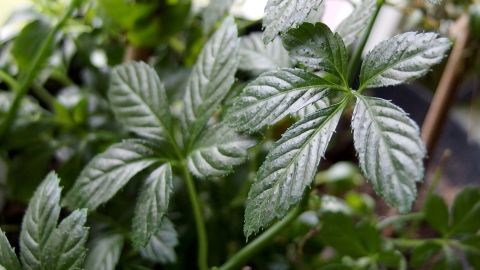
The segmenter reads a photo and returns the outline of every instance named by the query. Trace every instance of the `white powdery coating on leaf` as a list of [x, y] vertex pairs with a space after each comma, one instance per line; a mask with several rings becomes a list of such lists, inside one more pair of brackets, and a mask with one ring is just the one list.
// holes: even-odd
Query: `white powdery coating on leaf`
[[277, 38], [272, 42], [266, 45], [262, 42], [262, 35], [259, 31], [258, 33], [253, 33], [247, 36], [241, 38], [239, 55], [240, 53], [239, 69], [257, 75], [263, 72], [279, 68], [286, 68], [290, 66], [289, 56], [287, 50], [284, 48], [280, 38]]
[[229, 125], [238, 130], [252, 132], [258, 131], [267, 126], [274, 124], [286, 116], [296, 112], [306, 106], [317, 101], [322, 98], [328, 93], [327, 88], [332, 84], [313, 74], [300, 69], [282, 69], [265, 73], [249, 84], [243, 91], [240, 96], [235, 99], [233, 107], [227, 111], [226, 121]]
[[360, 80], [362, 88], [367, 88], [398, 85], [421, 77], [427, 73], [433, 65], [438, 64], [444, 57], [451, 45], [450, 41], [446, 38], [440, 38], [436, 33], [423, 33], [407, 32], [382, 42], [373, 49], [366, 57], [362, 65], [360, 76]]
[[174, 249], [178, 244], [178, 238], [177, 233], [172, 222], [168, 219], [164, 218], [161, 225], [159, 230], [156, 235], [151, 238], [149, 243], [144, 247], [140, 249], [141, 256], [153, 262], [160, 263], [172, 263], [176, 261], [176, 254]]
[[249, 192], [245, 214], [244, 232], [247, 237], [268, 225], [276, 218], [282, 218], [292, 206], [301, 199], [306, 188], [313, 180], [315, 173], [338, 123], [343, 108], [341, 104], [336, 104], [305, 117], [287, 130], [279, 141], [275, 143], [274, 147], [259, 170], [257, 177]]
[[355, 40], [365, 29], [371, 19], [373, 13], [374, 13], [376, 5], [377, 0], [363, 0], [344, 21], [343, 20], [336, 30], [336, 31], [343, 39], [345, 46], [347, 47], [352, 44]]
[[135, 133], [144, 138], [156, 140], [165, 140], [165, 132], [170, 128], [171, 118], [169, 110], [169, 105], [164, 87], [154, 69], [144, 63], [138, 63], [135, 62], [117, 67], [113, 70], [110, 88], [108, 94], [109, 100], [116, 117], [125, 125], [128, 130]]
[[265, 16], [263, 20], [263, 24], [264, 32], [263, 37], [264, 43], [269, 43], [279, 34], [284, 32], [291, 28], [295, 27], [306, 20], [311, 11], [320, 7], [323, 1], [324, 0], [269, 0], [265, 8]]
[[423, 164], [423, 159], [425, 155], [425, 149], [419, 135], [419, 128], [407, 115], [402, 109], [385, 100], [369, 97], [358, 97], [352, 122], [354, 138], [354, 143], [358, 156], [361, 168], [366, 177], [372, 184], [376, 192], [382, 196], [388, 203], [403, 212], [408, 212], [416, 196], [416, 182], [421, 181], [424, 173]]
[[188, 156], [187, 161], [189, 170], [196, 176], [200, 178], [223, 176], [232, 171], [233, 167], [241, 164], [246, 160], [249, 148], [255, 145], [255, 141], [243, 136], [241, 136], [230, 128], [224, 125], [216, 125], [211, 127], [202, 134], [201, 135], [199, 141], [195, 143], [193, 150]]
[[85, 263], [85, 270], [114, 270], [118, 262], [123, 246], [124, 241], [123, 236], [115, 234], [111, 234], [95, 239], [92, 244], [92, 248], [90, 249], [87, 257]]

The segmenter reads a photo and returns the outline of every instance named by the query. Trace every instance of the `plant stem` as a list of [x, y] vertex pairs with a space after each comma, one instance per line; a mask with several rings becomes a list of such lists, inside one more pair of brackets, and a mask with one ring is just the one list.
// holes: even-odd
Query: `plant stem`
[[377, 0], [376, 8], [367, 27], [363, 33], [361, 38], [352, 55], [348, 68], [348, 72], [350, 79], [350, 85], [352, 85], [355, 78], [356, 72], [358, 69], [360, 62], [362, 53], [364, 49], [372, 30], [374, 24], [381, 8], [386, 0]]
[[220, 267], [216, 269], [220, 270], [229, 270], [238, 269], [250, 258], [255, 254], [265, 247], [277, 234], [290, 225], [302, 212], [305, 204], [308, 200], [308, 192], [302, 200], [302, 202], [298, 205], [286, 215], [283, 219], [279, 221], [259, 236], [253, 241], [243, 248], [232, 257], [224, 264]]
[[182, 168], [184, 175], [185, 181], [187, 188], [194, 216], [197, 234], [198, 240], [198, 268], [201, 270], [208, 270], [208, 246], [207, 237], [204, 220], [202, 216], [200, 200], [199, 200], [193, 180], [185, 164], [182, 164]]
[[389, 226], [399, 222], [404, 222], [409, 221], [420, 220], [424, 218], [424, 217], [423, 213], [419, 212], [415, 212], [417, 213], [411, 213], [403, 215], [400, 215], [388, 217], [378, 223], [377, 226], [378, 229], [383, 229]]
[[16, 91], [18, 88], [18, 82], [11, 76], [6, 72], [2, 70], [0, 70], [0, 79], [6, 83], [11, 89], [11, 90]]
[[73, 0], [69, 8], [53, 29], [49, 32], [41, 46], [33, 59], [30, 69], [21, 77], [19, 85], [17, 89], [16, 94], [8, 113], [0, 127], [0, 140], [3, 140], [8, 134], [15, 119], [22, 100], [28, 91], [34, 80], [38, 74], [43, 64], [48, 57], [50, 52], [49, 48], [54, 41], [56, 35], [64, 25], [72, 14], [76, 7], [80, 4], [81, 0]]
[[42, 85], [38, 83], [34, 83], [33, 88], [34, 93], [44, 102], [52, 109], [55, 101], [55, 97], [51, 95], [49, 91]]

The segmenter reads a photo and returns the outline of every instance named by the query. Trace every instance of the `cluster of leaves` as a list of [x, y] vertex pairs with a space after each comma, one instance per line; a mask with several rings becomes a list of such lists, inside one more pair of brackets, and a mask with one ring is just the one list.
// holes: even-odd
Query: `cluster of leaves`
[[[69, 20], [65, 26], [87, 25], [82, 35], [64, 30], [60, 43], [48, 43], [47, 54], [60, 55], [61, 64], [46, 60], [31, 87], [40, 102], [31, 97], [24, 98], [7, 140], [2, 142], [2, 156], [9, 166], [8, 187], [25, 186], [19, 179], [28, 179], [33, 182], [25, 191], [24, 200], [38, 180], [19, 174], [34, 170], [42, 178], [48, 168], [57, 167], [69, 190], [62, 201], [73, 213], [57, 226], [60, 192], [56, 175], [50, 174], [31, 199], [20, 237], [20, 260], [25, 269], [82, 269], [87, 231], [84, 226], [86, 214], [88, 208], [91, 239], [84, 269], [113, 269], [118, 265], [129, 267], [171, 263], [181, 256], [179, 267], [192, 267], [190, 243], [196, 241], [200, 249], [213, 242], [217, 253], [205, 259], [219, 263], [245, 242], [237, 232], [224, 232], [242, 221], [235, 218], [246, 202], [243, 233], [248, 237], [283, 217], [305, 197], [298, 214], [309, 208], [318, 222], [311, 228], [316, 233], [311, 242], [319, 241], [318, 250], [336, 249], [335, 257], [313, 261], [311, 266], [333, 269], [370, 269], [376, 266], [404, 268], [408, 264], [399, 241], [383, 237], [366, 195], [349, 192], [343, 205], [340, 198], [323, 194], [319, 204], [316, 187], [324, 185], [317, 170], [343, 114], [355, 103], [351, 124], [361, 172], [387, 203], [403, 212], [408, 212], [416, 196], [416, 183], [423, 179], [424, 149], [417, 126], [402, 109], [388, 101], [366, 95], [366, 89], [396, 85], [420, 78], [435, 64], [440, 63], [451, 42], [432, 33], [404, 33], [382, 42], [366, 55], [361, 67], [358, 87], [350, 83], [355, 73], [355, 55], [348, 51], [372, 21], [382, 2], [365, 0], [334, 32], [319, 22], [323, 1], [293, 0], [268, 0], [263, 33], [253, 33], [237, 38], [244, 29], [230, 17], [222, 19], [233, 1], [214, 0], [203, 12], [201, 21], [190, 18], [190, 1], [145, 1], [101, 0], [86, 8], [84, 17]], [[37, 57], [29, 43], [42, 44], [42, 37], [57, 29], [41, 19], [33, 19], [11, 43], [13, 61], [2, 68], [16, 75], [29, 74], [29, 60]], [[446, 221], [444, 236], [446, 242], [428, 240], [412, 252], [412, 264], [420, 254], [442, 253], [441, 263], [449, 256], [447, 250], [461, 246], [471, 259], [475, 256], [478, 227], [458, 230], [454, 205], [452, 222]], [[124, 36], [130, 45], [156, 50], [153, 65], [133, 61], [120, 65], [118, 36]], [[21, 269], [16, 256], [2, 232], [0, 258], [4, 268]], [[430, 199], [425, 208], [425, 217], [428, 222], [445, 214], [439, 199]], [[17, 93], [1, 91], [0, 100], [0, 123], [8, 114]], [[277, 139], [281, 134], [247, 135], [242, 133], [258, 133], [273, 125], [289, 123], [296, 120], [271, 146], [267, 141]], [[235, 239], [203, 239], [201, 219], [205, 213], [210, 229], [223, 228], [215, 233]], [[52, 210], [45, 226], [29, 211], [33, 207], [39, 210]], [[29, 170], [23, 160], [38, 153], [49, 154]], [[56, 97], [50, 97], [45, 85], [60, 82], [63, 87]], [[249, 149], [257, 143], [254, 137], [267, 139], [252, 150], [250, 163], [231, 173], [247, 159]], [[46, 126], [27, 144], [23, 138], [40, 123]], [[98, 6], [107, 30], [96, 26], [93, 12]], [[184, 237], [195, 228], [188, 218], [192, 210], [199, 239]], [[71, 40], [78, 51], [55, 50], [55, 44], [67, 45]], [[23, 231], [35, 234], [47, 229], [31, 244]], [[303, 219], [295, 214], [292, 226], [299, 226]], [[82, 66], [81, 72], [68, 71], [73, 66]], [[214, 180], [193, 182], [192, 175], [196, 178]], [[370, 210], [355, 208], [355, 202]], [[32, 145], [37, 145], [35, 154], [30, 153]], [[185, 207], [186, 195], [192, 204]], [[77, 79], [73, 73], [83, 74]]]
[[[57, 270], [66, 269], [82, 269], [86, 253], [85, 245], [88, 235], [88, 228], [84, 227], [87, 217], [87, 213], [86, 209], [74, 211], [57, 225], [60, 214], [60, 209], [61, 189], [59, 185], [60, 181], [55, 173], [50, 173], [45, 179], [35, 192], [29, 204], [23, 219], [20, 237], [20, 262], [13, 249], [10, 245], [3, 231], [0, 230], [0, 269], [12, 270], [31, 269], [53, 269]], [[97, 268], [87, 268], [90, 269], [99, 269]]]

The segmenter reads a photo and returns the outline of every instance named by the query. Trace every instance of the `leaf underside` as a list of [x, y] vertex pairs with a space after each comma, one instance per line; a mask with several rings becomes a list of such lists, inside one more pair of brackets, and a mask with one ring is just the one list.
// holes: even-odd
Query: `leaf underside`
[[416, 79], [425, 75], [433, 65], [438, 64], [444, 57], [451, 45], [450, 41], [446, 38], [439, 37], [434, 33], [424, 33], [406, 32], [378, 44], [372, 51], [368, 53], [362, 65], [360, 75], [360, 88], [368, 88], [390, 86], [396, 85]]
[[188, 169], [197, 177], [202, 178], [224, 176], [232, 171], [234, 166], [242, 164], [247, 159], [247, 150], [255, 144], [255, 141], [240, 135], [230, 128], [222, 124], [218, 124], [211, 127], [202, 133], [199, 140], [195, 144], [192, 151], [187, 158]]
[[320, 161], [325, 152], [331, 137], [334, 132], [343, 108], [343, 104], [336, 104], [307, 116], [292, 126], [285, 132], [280, 140], [276, 142], [272, 150], [259, 170], [257, 177], [250, 190], [246, 206], [244, 232], [247, 237], [268, 225], [276, 218], [281, 218], [285, 215], [292, 205], [300, 201], [306, 188], [311, 184]]
[[402, 109], [385, 100], [364, 96], [357, 98], [352, 124], [354, 139], [354, 144], [359, 160], [361, 169], [366, 177], [372, 184], [375, 191], [385, 199], [387, 203], [399, 209], [400, 213], [409, 211], [416, 196], [416, 182], [421, 181], [423, 177], [423, 159], [425, 155], [425, 149], [419, 135], [419, 128], [407, 115]]
[[262, 129], [267, 126], [272, 125], [279, 121], [286, 116], [296, 112], [304, 107], [317, 101], [325, 97], [328, 93], [327, 89], [331, 83], [309, 72], [299, 69], [281, 69], [274, 71], [266, 72], [248, 85], [234, 102], [234, 105], [227, 112], [225, 120], [229, 125], [237, 130], [242, 131], [254, 132]]
[[266, 44], [274, 40], [277, 35], [283, 33], [289, 29], [294, 27], [303, 22], [308, 18], [308, 15], [316, 9], [320, 8], [323, 0], [269, 0], [266, 5], [265, 10], [265, 16], [263, 19], [263, 42]]
[[86, 208], [93, 210], [110, 199], [134, 176], [141, 171], [158, 161], [156, 157], [155, 152], [146, 142], [139, 140], [126, 140], [126, 141], [112, 145], [104, 152], [98, 155], [84, 168], [72, 189], [68, 193], [64, 200], [65, 204], [72, 209], [81, 208]]

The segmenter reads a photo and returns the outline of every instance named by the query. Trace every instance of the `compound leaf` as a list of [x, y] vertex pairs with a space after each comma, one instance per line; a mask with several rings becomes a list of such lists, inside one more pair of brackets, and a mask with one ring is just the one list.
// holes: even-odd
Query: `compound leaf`
[[371, 97], [359, 96], [354, 111], [352, 123], [355, 147], [359, 160], [361, 169], [368, 180], [373, 184], [374, 190], [384, 198], [387, 203], [397, 208], [402, 212], [408, 212], [416, 196], [416, 182], [421, 181], [424, 173], [423, 164], [423, 159], [425, 155], [425, 149], [419, 135], [419, 128], [407, 115], [402, 109], [385, 100]]
[[249, 35], [241, 38], [239, 54], [240, 55], [239, 68], [254, 75], [258, 75], [266, 71], [267, 71], [279, 68], [286, 68], [290, 66], [289, 56], [280, 39], [278, 38], [266, 45], [262, 41], [261, 33], [253, 33]]
[[318, 165], [325, 152], [331, 137], [339, 120], [344, 104], [339, 103], [309, 115], [290, 127], [275, 144], [272, 151], [268, 154], [265, 161], [257, 173], [257, 177], [250, 190], [247, 201], [245, 216], [244, 232], [247, 237], [270, 223], [276, 218], [282, 218], [292, 206], [301, 199], [305, 190], [313, 180]]
[[123, 248], [124, 240], [123, 236], [116, 234], [111, 234], [100, 237], [93, 241], [92, 247], [89, 252], [85, 261], [85, 270], [114, 270], [119, 260], [122, 249]]
[[440, 62], [451, 45], [450, 41], [446, 38], [439, 37], [434, 33], [424, 33], [408, 32], [396, 36], [380, 43], [370, 52], [367, 55], [362, 65], [360, 76], [360, 89], [367, 88], [397, 85], [406, 82], [419, 78], [426, 74], [432, 66]]
[[205, 178], [215, 176], [223, 176], [229, 173], [234, 167], [244, 162], [247, 157], [247, 150], [255, 144], [255, 141], [243, 136], [241, 136], [227, 126], [219, 124], [211, 127], [202, 133], [198, 141], [194, 144], [192, 152], [188, 156], [187, 161], [190, 171], [196, 176], [200, 178]]
[[159, 158], [155, 156], [155, 151], [150, 145], [143, 141], [139, 140], [126, 140], [126, 141], [112, 145], [104, 152], [98, 155], [84, 168], [72, 189], [68, 193], [64, 201], [66, 205], [73, 209], [80, 208], [86, 208], [93, 210], [110, 199], [134, 176], [138, 173], [154, 163], [159, 161]]
[[140, 249], [140, 254], [145, 258], [153, 262], [160, 263], [172, 263], [176, 261], [176, 254], [174, 249], [178, 243], [178, 238], [177, 233], [172, 222], [167, 218], [163, 218], [160, 228], [156, 235], [151, 238], [149, 243], [144, 247]]
[[59, 270], [82, 269], [86, 253], [85, 243], [86, 243], [88, 235], [88, 228], [84, 227], [87, 216], [87, 209], [77, 210], [73, 212], [59, 224], [58, 228], [56, 228], [46, 244], [43, 253], [42, 263], [44, 269], [55, 270]]
[[59, 177], [51, 171], [35, 192], [29, 204], [23, 219], [20, 235], [20, 256], [24, 269], [40, 269], [41, 265], [42, 253], [49, 238], [56, 227], [60, 212], [60, 205], [61, 189], [59, 186]]
[[326, 24], [320, 23], [313, 24], [309, 23], [304, 23], [297, 28], [289, 30], [283, 37], [283, 42], [290, 55], [294, 62], [302, 64], [309, 68], [326, 72], [334, 76], [339, 81], [337, 82], [346, 84], [347, 68], [348, 64], [347, 53], [346, 49], [341, 37], [337, 34], [333, 34]]
[[345, 20], [343, 20], [336, 30], [336, 31], [343, 39], [345, 46], [347, 47], [352, 44], [355, 40], [363, 31], [368, 24], [375, 10], [376, 5], [377, 1], [373, 0], [363, 0], [352, 12]]
[[136, 247], [145, 246], [153, 235], [156, 233], [160, 226], [162, 220], [168, 208], [170, 197], [172, 190], [172, 172], [171, 165], [168, 163], [159, 167], [147, 176], [141, 189], [139, 197], [136, 203], [132, 227], [133, 235], [133, 242]]
[[7, 269], [16, 270], [20, 270], [22, 269], [14, 250], [11, 246], [6, 236], [2, 230], [0, 228], [0, 259], [1, 265]]
[[318, 8], [320, 8], [323, 0], [269, 0], [265, 8], [265, 16], [263, 20], [263, 26], [264, 30], [263, 35], [263, 40], [265, 44], [272, 42], [278, 34], [283, 33], [289, 29], [295, 27], [306, 20], [311, 12]]
[[163, 140], [167, 139], [171, 123], [171, 118], [169, 110], [169, 105], [165, 89], [156, 72], [153, 68], [142, 62], [134, 62], [113, 68], [110, 88], [108, 92], [108, 96], [114, 112], [116, 116], [130, 131], [135, 133], [144, 138], [156, 140]]
[[327, 89], [334, 84], [312, 73], [299, 69], [281, 69], [275, 71], [267, 72], [263, 74], [255, 80], [246, 86], [240, 96], [235, 99], [234, 104], [227, 112], [225, 120], [230, 126], [240, 131], [245, 131], [254, 132], [260, 130], [266, 126], [272, 125], [288, 115], [294, 113], [302, 108], [323, 98], [328, 94]]
[[187, 83], [186, 91], [183, 99], [184, 107], [182, 117], [182, 123], [185, 134], [188, 134], [191, 143], [198, 136], [207, 121], [218, 108], [217, 107], [227, 94], [234, 82], [234, 77], [238, 64], [238, 50], [237, 29], [232, 17], [229, 17], [223, 21], [221, 26], [205, 45], [197, 60]]

